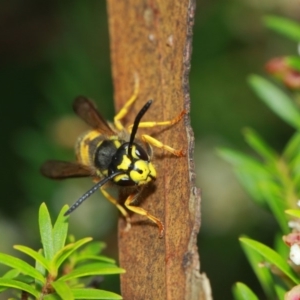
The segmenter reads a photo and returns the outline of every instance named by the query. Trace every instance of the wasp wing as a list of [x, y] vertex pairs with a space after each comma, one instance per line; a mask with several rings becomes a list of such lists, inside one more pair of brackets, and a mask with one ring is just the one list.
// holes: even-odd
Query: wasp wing
[[90, 126], [94, 129], [99, 130], [101, 133], [109, 135], [115, 135], [115, 133], [110, 127], [104, 118], [101, 116], [96, 107], [89, 99], [83, 96], [79, 96], [74, 100], [73, 107], [74, 112], [83, 120]]
[[75, 162], [69, 162], [54, 160], [50, 160], [45, 162], [42, 166], [40, 170], [42, 174], [46, 177], [53, 179], [62, 179], [80, 177], [84, 177], [93, 176], [94, 172], [88, 167], [87, 167]]

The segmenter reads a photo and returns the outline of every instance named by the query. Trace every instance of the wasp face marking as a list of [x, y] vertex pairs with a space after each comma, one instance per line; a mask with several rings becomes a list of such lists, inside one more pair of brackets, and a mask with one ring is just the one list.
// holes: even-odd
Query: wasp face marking
[[134, 166], [131, 172], [130, 170], [130, 177], [137, 185], [141, 185], [149, 182], [156, 179], [156, 171], [152, 163], [148, 161], [140, 160], [138, 160], [133, 164]]
[[117, 185], [126, 186], [143, 185], [156, 178], [156, 171], [153, 165], [150, 161], [150, 158], [144, 149], [139, 145], [135, 143], [132, 144], [131, 155], [128, 154], [129, 148], [129, 143], [125, 143], [120, 146], [112, 157], [110, 165], [108, 166], [109, 174], [110, 175], [117, 172], [122, 171], [124, 172], [124, 176], [120, 175], [115, 177], [114, 181]]

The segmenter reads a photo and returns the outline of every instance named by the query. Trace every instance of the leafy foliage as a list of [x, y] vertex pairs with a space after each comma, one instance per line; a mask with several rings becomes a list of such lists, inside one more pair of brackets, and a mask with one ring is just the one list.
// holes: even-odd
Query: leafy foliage
[[98, 254], [104, 248], [104, 244], [99, 242], [91, 242], [93, 238], [85, 238], [75, 241], [73, 237], [70, 237], [70, 243], [66, 244], [68, 225], [66, 218], [64, 215], [68, 207], [64, 205], [53, 227], [48, 210], [44, 203], [40, 206], [39, 215], [39, 226], [41, 239], [43, 248], [37, 251], [25, 246], [17, 245], [14, 248], [26, 254], [35, 260], [35, 267], [18, 258], [0, 252], [0, 263], [13, 268], [0, 278], [0, 293], [9, 288], [15, 289], [27, 294], [37, 299], [122, 299], [121, 296], [114, 293], [98, 289], [84, 288], [82, 283], [78, 280], [84, 277], [124, 273], [123, 269], [117, 267], [114, 260]]
[[[220, 149], [219, 153], [226, 160], [233, 165], [237, 177], [256, 203], [270, 210], [280, 227], [281, 231], [275, 241], [274, 250], [259, 242], [245, 237], [239, 238], [248, 259], [258, 278], [268, 299], [291, 299], [291, 287], [300, 285], [299, 270], [292, 263], [288, 263], [288, 246], [298, 242], [300, 231], [300, 210], [297, 208], [300, 190], [299, 178], [300, 148], [300, 116], [299, 103], [297, 103], [297, 93], [300, 87], [300, 61], [299, 57], [285, 57], [274, 59], [267, 64], [266, 70], [282, 84], [289, 88], [289, 91], [285, 91], [270, 81], [256, 75], [250, 75], [249, 84], [260, 99], [279, 117], [295, 129], [295, 132], [281, 153], [277, 153], [264, 139], [252, 129], [245, 129], [244, 134], [246, 142], [257, 154], [259, 158], [253, 158], [240, 152], [229, 149]], [[277, 32], [293, 40], [300, 40], [300, 25], [289, 20], [273, 16], [269, 16], [264, 19], [266, 25]], [[233, 289], [235, 300], [253, 300], [258, 298], [247, 286], [238, 282]], [[294, 218], [292, 237], [289, 233], [289, 219]], [[282, 238], [283, 235], [288, 235]]]

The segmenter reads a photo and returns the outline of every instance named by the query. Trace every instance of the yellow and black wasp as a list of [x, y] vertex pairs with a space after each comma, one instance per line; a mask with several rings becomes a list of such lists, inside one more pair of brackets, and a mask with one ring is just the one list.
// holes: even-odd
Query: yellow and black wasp
[[124, 203], [125, 207], [129, 210], [146, 217], [158, 225], [160, 237], [162, 237], [164, 229], [163, 223], [143, 208], [133, 205], [141, 190], [148, 183], [156, 179], [157, 174], [154, 166], [152, 162], [152, 146], [163, 149], [177, 156], [184, 156], [183, 150], [176, 150], [152, 137], [145, 134], [141, 135], [141, 139], [135, 137], [139, 126], [144, 128], [165, 125], [170, 125], [174, 124], [180, 120], [186, 112], [182, 111], [177, 117], [169, 121], [157, 122], [139, 122], [152, 103], [150, 99], [142, 108], [137, 115], [133, 124], [126, 129], [122, 124], [120, 120], [126, 116], [129, 108], [137, 98], [139, 85], [136, 78], [134, 93], [119, 112], [114, 118], [114, 124], [107, 123], [99, 113], [93, 103], [85, 97], [81, 96], [76, 98], [73, 104], [73, 108], [76, 114], [88, 124], [92, 129], [80, 137], [77, 142], [75, 147], [77, 162], [68, 162], [56, 160], [50, 160], [44, 163], [41, 168], [41, 173], [45, 176], [52, 179], [60, 179], [92, 176], [97, 183], [74, 203], [64, 215], [67, 215], [74, 211], [79, 205], [97, 190], [100, 189], [103, 195], [112, 203], [116, 206], [125, 218], [127, 223], [126, 229], [130, 229], [130, 218], [125, 208], [113, 197], [104, 189], [111, 183], [123, 187], [133, 187], [133, 191], [127, 198]]

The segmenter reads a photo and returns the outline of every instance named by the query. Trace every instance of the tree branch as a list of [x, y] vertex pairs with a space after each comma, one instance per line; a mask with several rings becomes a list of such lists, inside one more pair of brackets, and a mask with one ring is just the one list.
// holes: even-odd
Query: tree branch
[[[165, 234], [163, 239], [159, 239], [157, 227], [143, 217], [136, 214], [132, 215], [133, 226], [128, 233], [122, 234], [124, 220], [119, 221], [119, 254], [121, 266], [126, 269], [126, 274], [121, 277], [122, 294], [125, 300], [141, 299], [184, 299], [188, 300], [211, 299], [209, 283], [205, 275], [199, 273], [200, 266], [197, 245], [197, 236], [200, 225], [200, 191], [195, 186], [195, 178], [193, 154], [194, 150], [194, 138], [188, 117], [169, 128], [155, 128], [146, 131], [174, 149], [187, 149], [187, 157], [178, 158], [154, 148], [154, 162], [159, 175], [155, 183], [155, 190], [143, 197], [140, 205], [165, 223]], [[146, 1], [134, 0], [108, 0], [108, 7], [112, 67], [115, 92], [115, 104], [118, 111], [132, 93], [134, 72], [138, 73], [140, 80], [140, 89], [138, 99], [128, 117], [128, 123], [132, 121], [137, 112], [148, 99], [154, 99], [154, 103], [145, 116], [144, 120], [162, 121], [172, 119], [184, 109], [190, 110], [189, 84], [188, 79], [190, 68], [192, 28], [194, 22], [195, 2], [191, 0], [176, 1], [172, 0], [150, 0]]]

